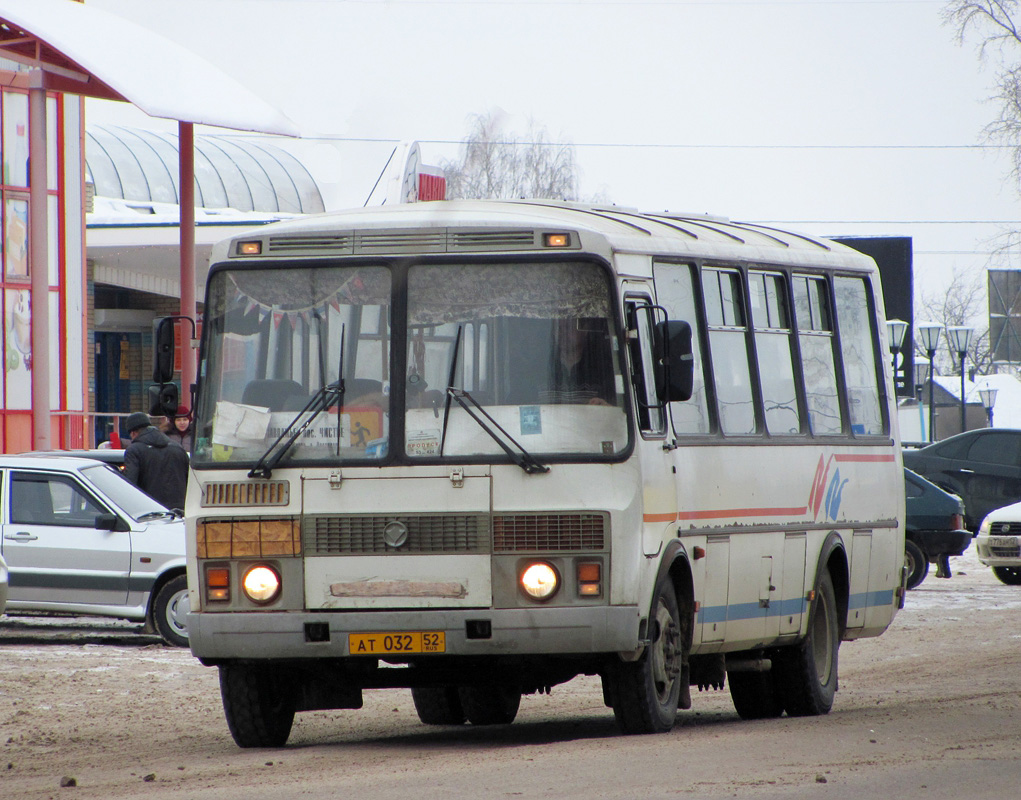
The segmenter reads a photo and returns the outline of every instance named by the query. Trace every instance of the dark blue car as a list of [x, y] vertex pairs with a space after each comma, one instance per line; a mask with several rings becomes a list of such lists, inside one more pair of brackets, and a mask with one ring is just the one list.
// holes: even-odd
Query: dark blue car
[[938, 577], [950, 577], [948, 557], [962, 554], [972, 541], [972, 534], [964, 528], [965, 505], [959, 496], [947, 492], [905, 467], [906, 515], [906, 531], [905, 552], [908, 571], [907, 588], [912, 589], [919, 585], [927, 575], [930, 561], [939, 566]]

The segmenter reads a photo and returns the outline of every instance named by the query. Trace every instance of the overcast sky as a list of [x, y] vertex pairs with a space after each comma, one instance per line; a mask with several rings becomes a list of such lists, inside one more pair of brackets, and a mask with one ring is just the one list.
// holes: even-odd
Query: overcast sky
[[[818, 234], [905, 235], [914, 238], [916, 295], [946, 286], [955, 267], [977, 275], [989, 266], [1021, 268], [1021, 255], [990, 260], [994, 236], [1021, 220], [1021, 201], [1007, 177], [1008, 153], [982, 146], [981, 130], [997, 111], [990, 97], [997, 64], [979, 62], [974, 45], [959, 46], [941, 19], [942, 0], [492, 0], [86, 0], [89, 4], [146, 26], [199, 53], [279, 107], [310, 137], [419, 141], [427, 164], [455, 155], [471, 114], [500, 109], [520, 134], [531, 117], [553, 138], [575, 143], [583, 194], [646, 210], [710, 212], [748, 221], [767, 221]], [[130, 108], [89, 100], [87, 121], [140, 126], [167, 127]]]

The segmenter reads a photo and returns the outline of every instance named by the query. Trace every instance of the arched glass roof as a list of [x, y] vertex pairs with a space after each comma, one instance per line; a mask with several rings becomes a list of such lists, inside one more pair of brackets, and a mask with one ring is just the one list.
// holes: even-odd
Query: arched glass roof
[[[297, 159], [279, 148], [247, 138], [196, 134], [194, 138], [195, 158], [196, 205], [205, 208], [230, 208], [242, 211], [321, 213], [325, 207], [320, 191], [311, 175]], [[178, 136], [172, 133], [113, 126], [87, 125], [86, 130], [86, 179], [94, 184], [97, 196], [142, 202], [179, 203]]]

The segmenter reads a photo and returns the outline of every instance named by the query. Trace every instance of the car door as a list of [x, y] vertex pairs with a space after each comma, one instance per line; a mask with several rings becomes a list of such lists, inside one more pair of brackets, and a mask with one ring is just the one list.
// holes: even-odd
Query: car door
[[965, 487], [966, 513], [976, 526], [989, 511], [1021, 500], [1021, 438], [1015, 432], [991, 430], [976, 436], [964, 459], [952, 461], [950, 473]]
[[124, 605], [127, 599], [131, 549], [130, 532], [100, 530], [95, 527], [97, 515], [112, 513], [74, 474], [43, 470], [15, 470], [8, 471], [3, 482], [6, 495], [2, 525], [2, 553], [10, 570], [9, 604], [23, 602], [57, 611], [61, 605]]

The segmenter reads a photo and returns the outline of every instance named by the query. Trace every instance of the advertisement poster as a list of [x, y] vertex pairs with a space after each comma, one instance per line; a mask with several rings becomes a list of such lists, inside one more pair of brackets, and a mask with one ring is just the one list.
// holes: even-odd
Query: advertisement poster
[[27, 410], [31, 408], [31, 314], [29, 289], [9, 289], [4, 292], [5, 314], [5, 343], [4, 366], [6, 390], [5, 407], [9, 409]]

